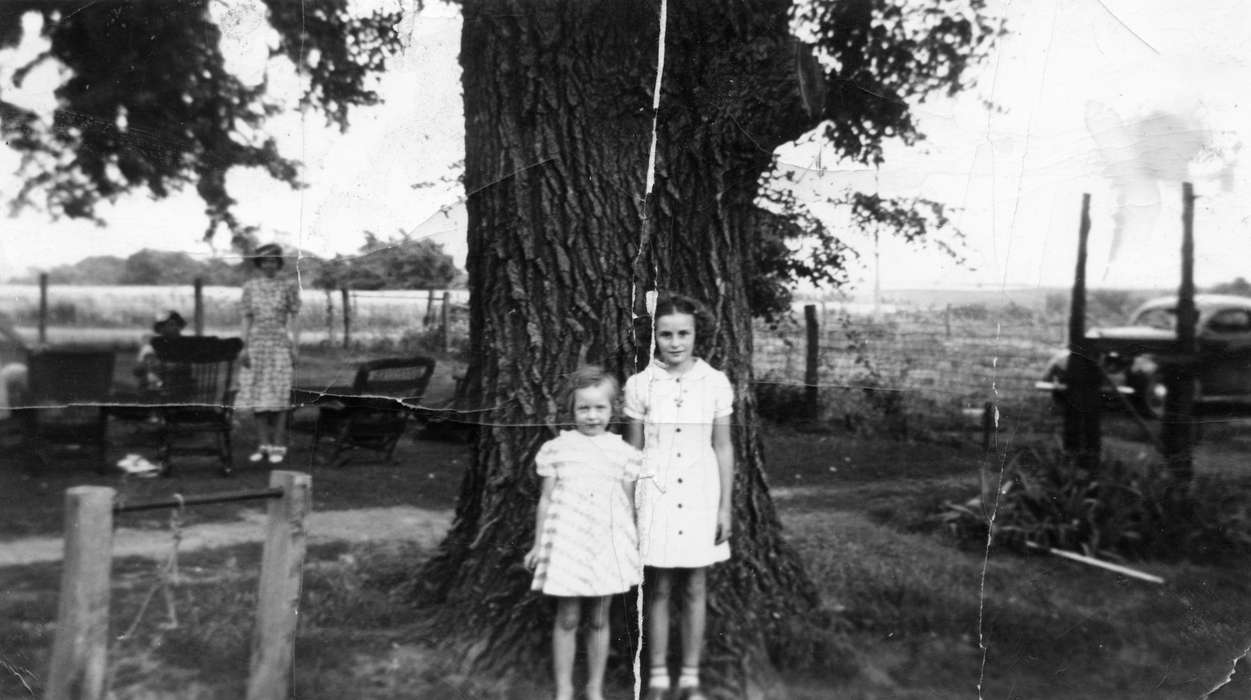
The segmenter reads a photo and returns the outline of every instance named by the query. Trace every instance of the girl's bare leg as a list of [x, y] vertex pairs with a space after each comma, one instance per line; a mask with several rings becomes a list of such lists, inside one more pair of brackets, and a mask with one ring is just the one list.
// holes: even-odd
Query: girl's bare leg
[[610, 597], [605, 596], [596, 598], [587, 598], [588, 629], [586, 638], [587, 660], [587, 681], [586, 690], [587, 700], [603, 700], [603, 683], [609, 647], [609, 630], [608, 617]]
[[706, 624], [706, 567], [686, 570], [682, 590], [682, 606], [679, 631], [682, 647], [682, 669], [699, 669]]
[[651, 673], [649, 687], [656, 688], [657, 672], [662, 673], [668, 690], [668, 680], [667, 661], [670, 620], [669, 616], [673, 571], [668, 569], [653, 569], [650, 586], [645, 586], [645, 590], [649, 594], [647, 630], [647, 640]]
[[553, 627], [552, 641], [554, 678], [556, 689], [556, 700], [572, 700], [574, 696], [573, 685], [573, 670], [575, 658], [577, 629], [581, 611], [581, 599], [574, 597], [558, 597], [556, 616]]

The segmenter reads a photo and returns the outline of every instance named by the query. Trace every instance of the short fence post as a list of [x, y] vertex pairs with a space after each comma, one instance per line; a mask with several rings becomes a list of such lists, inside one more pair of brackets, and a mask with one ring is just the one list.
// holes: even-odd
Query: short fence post
[[342, 302], [343, 324], [343, 345], [344, 349], [349, 349], [351, 337], [350, 328], [350, 317], [351, 319], [349, 290], [345, 287], [340, 289]]
[[334, 323], [333, 295], [331, 289], [327, 288], [325, 291], [326, 302], [325, 303], [326, 331], [327, 335], [326, 340], [326, 347], [333, 347]]
[[270, 501], [258, 594], [258, 604], [255, 629], [252, 636], [250, 669], [246, 700], [286, 700], [289, 696], [302, 581], [302, 569], [306, 548], [305, 519], [311, 508], [311, 477], [304, 473], [280, 470], [271, 472], [269, 485], [283, 490], [283, 498]]
[[43, 346], [47, 341], [48, 301], [48, 291], [49, 277], [47, 272], [39, 274], [40, 299], [39, 304], [38, 333], [38, 343]]
[[428, 290], [427, 305], [423, 321], [423, 327], [428, 328], [434, 325], [434, 314], [433, 307], [435, 300], [435, 290], [433, 289]]
[[65, 545], [56, 630], [47, 685], [44, 700], [98, 700], [104, 698], [106, 690], [110, 583], [113, 525], [114, 488], [79, 486], [66, 490], [64, 528]]
[[444, 290], [442, 297], [442, 306], [440, 314], [440, 334], [443, 354], [447, 354], [450, 349], [449, 324], [451, 293]]
[[804, 305], [804, 313], [806, 329], [805, 401], [805, 411], [809, 420], [817, 420], [820, 414], [819, 397], [819, 331], [816, 313], [816, 306], [812, 304]]
[[986, 401], [983, 406], [982, 417], [982, 446], [986, 455], [980, 462], [979, 472], [980, 492], [983, 513], [987, 518], [988, 524], [996, 489], [993, 484], [990, 470], [992, 457], [990, 453], [995, 444], [994, 437], [998, 421], [998, 410], [996, 404], [992, 401]]
[[196, 336], [202, 336], [204, 333], [204, 315], [203, 292], [204, 280], [200, 277], [194, 278], [194, 332]]
[[951, 330], [951, 304], [947, 302], [945, 309], [944, 315], [945, 333], [947, 338], [951, 338], [952, 333]]

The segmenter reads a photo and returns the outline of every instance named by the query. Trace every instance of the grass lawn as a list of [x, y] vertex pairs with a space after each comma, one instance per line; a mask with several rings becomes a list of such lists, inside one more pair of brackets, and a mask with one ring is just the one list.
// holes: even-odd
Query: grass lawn
[[[1220, 682], [1251, 642], [1251, 591], [1246, 560], [1216, 565], [1146, 562], [1133, 565], [1167, 579], [1160, 587], [1053, 558], [990, 551], [959, 547], [928, 517], [944, 499], [964, 499], [976, 492], [981, 450], [971, 444], [906, 443], [798, 431], [772, 425], [765, 433], [770, 483], [790, 541], [799, 549], [826, 605], [839, 611], [837, 628], [827, 631], [842, 653], [785, 674], [794, 698], [972, 698], [1048, 698], [1198, 698]], [[542, 698], [548, 670], [536, 669], [525, 687], [493, 688], [452, 674], [436, 640], [423, 638], [415, 612], [391, 593], [431, 552], [411, 544], [390, 542], [358, 544], [332, 543], [312, 547], [307, 561], [294, 691], [298, 698]], [[155, 596], [133, 635], [111, 646], [112, 685], [117, 698], [179, 697], [238, 698], [244, 683], [259, 556], [259, 543], [182, 554], [173, 603], [178, 625], [171, 626], [162, 596]], [[309, 464], [307, 452], [297, 450], [292, 463], [313, 473], [316, 510], [399, 505], [450, 509], [470, 452], [461, 444], [404, 440], [397, 465], [362, 462], [341, 469]], [[8, 467], [0, 471], [0, 548], [27, 534], [59, 532], [61, 491], [74, 483], [108, 483], [132, 498], [259, 486], [266, 480], [263, 470], [240, 469], [234, 479], [221, 479], [212, 468], [187, 467], [170, 480], [127, 480], [96, 476], [73, 466], [34, 479]], [[59, 563], [0, 568], [0, 698], [39, 695], [53, 633]], [[156, 562], [132, 557], [114, 562], [113, 636], [130, 627], [155, 580]], [[1204, 447], [1198, 469], [1245, 487], [1251, 474], [1231, 466], [1242, 462], [1243, 446], [1232, 440]], [[1213, 698], [1248, 697], [1250, 670], [1244, 660], [1233, 683]], [[223, 506], [192, 511], [188, 518], [203, 521], [236, 518], [246, 507]], [[324, 382], [341, 364], [332, 358], [308, 361]], [[162, 529], [168, 516], [133, 514], [126, 521]], [[618, 671], [611, 698], [629, 698], [628, 685]]]

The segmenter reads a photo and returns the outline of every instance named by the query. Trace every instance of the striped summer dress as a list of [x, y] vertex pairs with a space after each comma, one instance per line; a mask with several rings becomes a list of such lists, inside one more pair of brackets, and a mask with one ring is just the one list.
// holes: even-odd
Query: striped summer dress
[[641, 466], [641, 454], [617, 435], [610, 433], [588, 436], [571, 429], [544, 444], [536, 457], [537, 472], [542, 477], [555, 477], [555, 482], [540, 535], [539, 559], [531, 589], [548, 595], [597, 597], [622, 593], [640, 582], [642, 574], [633, 508], [630, 497]]

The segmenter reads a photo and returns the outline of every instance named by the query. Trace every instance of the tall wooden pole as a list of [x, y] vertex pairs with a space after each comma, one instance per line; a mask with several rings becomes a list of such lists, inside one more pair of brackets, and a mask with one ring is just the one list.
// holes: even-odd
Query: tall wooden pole
[[1193, 224], [1193, 188], [1191, 183], [1183, 183], [1183, 235], [1181, 251], [1182, 267], [1176, 314], [1177, 334], [1176, 356], [1168, 365], [1162, 437], [1167, 465], [1179, 486], [1188, 486], [1193, 476], [1194, 409], [1196, 386], [1196, 366], [1198, 351], [1196, 334], [1197, 312], [1194, 298], [1195, 292], [1193, 275], [1194, 257]]
[[1078, 250], [1069, 321], [1069, 355], [1065, 380], [1067, 384], [1064, 435], [1064, 450], [1076, 457], [1079, 465], [1092, 471], [1098, 468], [1101, 446], [1100, 421], [1102, 375], [1099, 370], [1099, 351], [1086, 335], [1086, 275], [1088, 240], [1090, 228], [1090, 194], [1083, 194], [1079, 230]]

